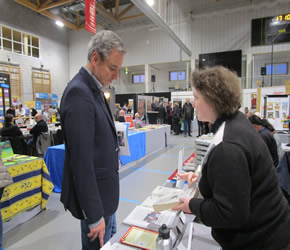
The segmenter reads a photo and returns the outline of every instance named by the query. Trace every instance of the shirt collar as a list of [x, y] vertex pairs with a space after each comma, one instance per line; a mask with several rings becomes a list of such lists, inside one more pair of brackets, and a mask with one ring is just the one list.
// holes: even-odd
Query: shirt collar
[[92, 78], [96, 84], [99, 90], [103, 92], [104, 92], [104, 87], [100, 82], [92, 73], [86, 66], [82, 67], [87, 71]]
[[226, 120], [225, 117], [221, 117], [217, 119], [212, 126], [210, 132], [214, 134], [215, 134], [224, 121]]

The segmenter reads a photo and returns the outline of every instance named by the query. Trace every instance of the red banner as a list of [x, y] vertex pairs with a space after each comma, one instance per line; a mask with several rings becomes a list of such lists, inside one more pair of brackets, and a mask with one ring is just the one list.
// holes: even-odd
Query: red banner
[[85, 14], [86, 26], [86, 30], [95, 34], [96, 34], [96, 1], [94, 0], [85, 0]]

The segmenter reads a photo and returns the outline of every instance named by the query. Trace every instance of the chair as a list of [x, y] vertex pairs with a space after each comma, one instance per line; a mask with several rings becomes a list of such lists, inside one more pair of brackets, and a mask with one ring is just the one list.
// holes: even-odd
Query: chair
[[24, 136], [4, 136], [6, 137], [1, 137], [1, 142], [9, 140], [11, 144], [11, 146], [13, 150], [14, 154], [27, 154], [27, 150], [25, 141], [23, 137]]
[[50, 133], [48, 132], [43, 132], [37, 137], [36, 146], [36, 152], [38, 156], [43, 158], [46, 152], [48, 147], [51, 146], [51, 140]]

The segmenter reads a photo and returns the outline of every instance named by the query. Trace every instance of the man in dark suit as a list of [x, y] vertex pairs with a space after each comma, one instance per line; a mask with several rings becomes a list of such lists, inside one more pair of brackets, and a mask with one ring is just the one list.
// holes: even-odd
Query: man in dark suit
[[111, 112], [107, 102], [104, 97], [103, 88], [109, 86], [113, 80], [117, 80], [119, 70], [122, 65], [125, 51], [124, 45], [120, 39], [114, 32], [105, 30], [96, 34], [89, 43], [88, 62], [86, 66], [81, 68], [78, 74], [73, 78], [64, 91], [61, 103], [61, 124], [63, 131], [66, 149], [62, 188], [61, 201], [66, 209], [70, 211], [74, 217], [81, 220], [82, 242], [82, 249], [99, 249], [107, 241], [111, 238], [114, 221], [114, 215], [117, 209], [119, 200], [119, 149], [116, 131]]

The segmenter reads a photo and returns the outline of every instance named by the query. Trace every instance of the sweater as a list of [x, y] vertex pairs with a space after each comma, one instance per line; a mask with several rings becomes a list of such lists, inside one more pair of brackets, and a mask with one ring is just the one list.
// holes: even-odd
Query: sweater
[[223, 249], [281, 249], [289, 244], [290, 240], [290, 220], [287, 202], [283, 196], [278, 184], [278, 180], [269, 150], [261, 137], [242, 113], [238, 111], [238, 114], [222, 123], [219, 128], [214, 137], [213, 142], [207, 154], [204, 159], [199, 184], [200, 193], [205, 199], [191, 199], [189, 203], [190, 210], [206, 225], [212, 227], [212, 235], [216, 241], [220, 244]]

